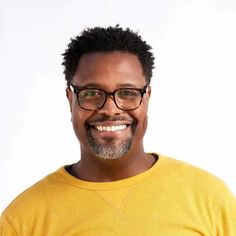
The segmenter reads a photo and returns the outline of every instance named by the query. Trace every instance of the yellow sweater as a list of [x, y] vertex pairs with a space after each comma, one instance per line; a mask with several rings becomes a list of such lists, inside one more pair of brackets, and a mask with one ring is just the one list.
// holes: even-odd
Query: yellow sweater
[[119, 181], [98, 183], [79, 180], [68, 174], [64, 167], [46, 177], [17, 197], [2, 214], [0, 222], [0, 236], [7, 236], [16, 235], [25, 236], [60, 236], [65, 235], [100, 236], [136, 236], [140, 235], [159, 236], [236, 236], [236, 200], [226, 187], [222, 181], [206, 172], [177, 160], [161, 156], [155, 165], [144, 173]]

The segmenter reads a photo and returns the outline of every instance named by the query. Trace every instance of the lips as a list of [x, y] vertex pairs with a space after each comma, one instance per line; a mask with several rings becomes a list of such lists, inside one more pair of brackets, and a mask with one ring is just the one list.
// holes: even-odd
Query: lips
[[126, 128], [135, 126], [136, 122], [135, 121], [123, 116], [117, 116], [111, 117], [103, 116], [99, 116], [94, 119], [89, 121], [86, 124], [88, 132], [90, 130], [96, 131], [97, 134], [102, 135], [112, 135], [125, 134], [123, 133], [129, 129]]
[[114, 132], [123, 130], [128, 126], [126, 125], [116, 125], [108, 126], [104, 126], [98, 125], [100, 126], [94, 126], [95, 129], [102, 132], [102, 131], [109, 132]]

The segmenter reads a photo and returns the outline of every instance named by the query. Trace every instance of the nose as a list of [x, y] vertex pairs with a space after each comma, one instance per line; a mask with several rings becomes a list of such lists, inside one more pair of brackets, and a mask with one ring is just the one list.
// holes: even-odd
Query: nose
[[109, 116], [117, 115], [122, 113], [123, 111], [116, 106], [114, 99], [114, 97], [110, 95], [109, 97], [108, 95], [105, 103], [104, 106], [100, 109], [98, 111], [99, 114], [101, 114]]

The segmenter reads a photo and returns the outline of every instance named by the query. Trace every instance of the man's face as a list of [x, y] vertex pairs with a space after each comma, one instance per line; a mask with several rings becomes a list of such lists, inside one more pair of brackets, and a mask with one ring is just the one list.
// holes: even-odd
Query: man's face
[[[80, 143], [82, 155], [92, 155], [104, 159], [119, 159], [131, 150], [141, 150], [143, 143], [143, 137], [146, 130], [147, 122], [147, 114], [148, 102], [150, 94], [150, 87], [144, 95], [142, 103], [139, 108], [131, 111], [124, 111], [118, 108], [115, 104], [112, 96], [108, 96], [106, 103], [101, 109], [94, 111], [83, 110], [79, 105], [75, 94], [71, 90], [67, 89], [67, 95], [70, 103], [73, 127], [76, 135]], [[80, 60], [75, 74], [73, 78], [73, 85], [80, 88], [99, 88], [111, 92], [117, 89], [124, 88], [143, 88], [146, 84], [141, 65], [138, 59], [135, 55], [129, 53], [114, 52], [110, 53], [92, 53], [84, 54]]]

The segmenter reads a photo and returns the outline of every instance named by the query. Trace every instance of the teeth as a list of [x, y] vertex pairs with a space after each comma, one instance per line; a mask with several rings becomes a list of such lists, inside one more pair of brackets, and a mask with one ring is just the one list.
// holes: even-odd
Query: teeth
[[113, 132], [122, 130], [126, 128], [126, 125], [120, 125], [118, 126], [95, 126], [95, 128], [99, 131], [106, 131]]

